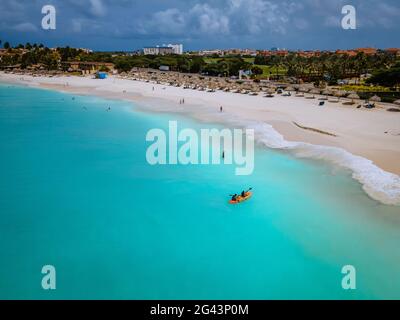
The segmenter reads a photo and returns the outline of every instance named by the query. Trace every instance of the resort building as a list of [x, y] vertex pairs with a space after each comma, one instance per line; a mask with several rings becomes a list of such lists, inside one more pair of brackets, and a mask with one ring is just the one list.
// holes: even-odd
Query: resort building
[[181, 44], [168, 44], [167, 47], [169, 47], [173, 49], [173, 53], [175, 54], [182, 55], [183, 53], [183, 45]]
[[196, 52], [192, 52], [195, 54], [202, 56], [210, 56], [214, 55], [223, 56], [224, 54], [223, 50], [215, 49], [217, 50], [203, 50]]
[[337, 50], [334, 52], [338, 55], [347, 55], [351, 57], [355, 56], [360, 53], [362, 53], [366, 55], [373, 55], [377, 54], [378, 50], [374, 48], [356, 48], [358, 49], [350, 50]]
[[84, 53], [88, 54], [93, 53], [93, 50], [85, 48], [79, 48], [80, 51], [81, 49]]
[[358, 53], [356, 51], [352, 50], [336, 50], [335, 53], [337, 55], [346, 55], [352, 57], [357, 55]]
[[202, 50], [197, 52], [193, 52], [193, 54], [195, 54], [203, 56], [208, 56], [217, 55], [221, 57], [223, 56], [230, 55], [251, 56], [255, 56], [257, 55], [257, 51], [252, 49], [214, 49], [212, 50]]
[[374, 48], [359, 48], [355, 50], [358, 53], [364, 53], [366, 55], [374, 55], [376, 54], [378, 50]]
[[306, 58], [317, 57], [321, 56], [322, 52], [318, 50], [316, 51], [298, 51], [297, 54], [298, 56]]
[[160, 55], [173, 54], [173, 49], [169, 47], [162, 47], [156, 46], [158, 47], [145, 47], [143, 50], [144, 55]]
[[398, 56], [396, 57], [400, 57], [400, 48], [389, 48], [385, 50], [385, 51], [389, 53]]
[[259, 54], [263, 56], [280, 56], [284, 57], [290, 54], [288, 50], [261, 50], [263, 51], [259, 51]]
[[159, 55], [176, 54], [180, 55], [183, 54], [183, 45], [181, 44], [171, 44], [167, 45], [152, 47], [145, 47], [143, 50], [144, 55]]

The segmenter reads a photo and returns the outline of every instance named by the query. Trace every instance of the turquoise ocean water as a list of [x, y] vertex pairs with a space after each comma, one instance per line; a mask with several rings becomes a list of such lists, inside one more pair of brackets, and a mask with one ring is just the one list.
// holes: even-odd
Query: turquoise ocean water
[[[144, 155], [149, 144], [145, 140], [147, 130], [154, 128], [168, 128], [168, 120], [178, 120], [180, 128], [201, 128], [205, 125], [180, 116], [139, 112], [128, 102], [114, 101], [69, 95], [51, 91], [26, 88], [2, 84], [0, 88], [0, 299], [282, 299], [361, 299], [400, 298], [400, 208], [383, 205], [368, 198], [357, 182], [351, 179], [349, 173], [335, 169], [321, 162], [297, 159], [288, 154], [257, 147], [254, 174], [247, 177], [235, 176], [233, 166], [149, 166]], [[357, 269], [357, 290], [347, 292], [341, 288], [341, 267], [350, 264]], [[55, 266], [57, 273], [57, 290], [46, 291], [41, 288], [41, 267], [49, 264]], [[249, 186], [255, 190], [252, 200], [237, 206], [227, 205], [228, 195]]]

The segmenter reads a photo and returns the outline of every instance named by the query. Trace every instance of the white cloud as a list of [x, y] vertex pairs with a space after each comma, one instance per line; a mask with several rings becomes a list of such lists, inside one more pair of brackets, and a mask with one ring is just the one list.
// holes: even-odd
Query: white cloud
[[371, 15], [369, 15], [368, 20], [372, 26], [380, 26], [386, 29], [389, 29], [394, 27], [397, 25], [400, 18], [400, 8], [386, 3], [377, 3], [375, 9]]
[[324, 26], [329, 27], [335, 27], [340, 28], [341, 26], [341, 20], [342, 16], [336, 15], [338, 16], [327, 16], [324, 21]]
[[[142, 18], [137, 24], [136, 31], [142, 34], [153, 34], [190, 36], [205, 35], [221, 36], [226, 35], [260, 35], [266, 32], [284, 34], [289, 25], [291, 15], [302, 9], [302, 5], [296, 3], [291, 1], [283, 1], [278, 4], [264, 0], [225, 0], [218, 8], [215, 4], [207, 3], [198, 3], [186, 10], [181, 10], [176, 8], [172, 8], [157, 12], [146, 18]], [[298, 25], [304, 29], [306, 26], [306, 22], [299, 20]]]
[[106, 9], [101, 0], [89, 0], [90, 2], [91, 8], [90, 6], [90, 11], [93, 15], [97, 17], [101, 17], [105, 15], [106, 13]]
[[305, 30], [309, 28], [309, 22], [307, 20], [300, 18], [295, 18], [293, 22], [295, 27], [300, 30]]
[[208, 4], [197, 4], [191, 9], [189, 13], [191, 20], [198, 24], [199, 30], [201, 33], [212, 34], [228, 34], [230, 30], [229, 27], [229, 18], [226, 16], [218, 9], [210, 7]]
[[302, 8], [302, 6], [294, 2], [282, 1], [277, 4], [272, 1], [258, 0], [229, 0], [229, 15], [233, 24], [235, 25], [235, 32], [244, 34], [257, 35], [267, 32], [284, 34], [287, 30], [291, 15]]
[[107, 12], [107, 9], [104, 3], [104, 0], [62, 0], [62, 5], [66, 7], [67, 8], [74, 8], [76, 12], [76, 17], [78, 17], [82, 15], [82, 14], [86, 16], [91, 16], [97, 18], [105, 16]]
[[136, 30], [141, 34], [151, 34], [176, 35], [199, 34], [211, 34], [216, 35], [229, 33], [229, 19], [221, 11], [206, 4], [196, 4], [194, 7], [187, 11], [182, 11], [176, 8], [172, 8], [154, 13], [150, 18], [142, 19], [137, 25]]
[[11, 29], [13, 29], [20, 32], [34, 32], [38, 31], [38, 27], [33, 24], [28, 22], [24, 23], [21, 23], [16, 25]]
[[72, 31], [78, 33], [82, 31], [82, 24], [81, 20], [77, 19], [73, 19], [72, 22]]
[[150, 19], [143, 20], [138, 23], [137, 27], [137, 31], [141, 34], [151, 34], [155, 33], [177, 35], [185, 32], [186, 26], [184, 15], [181, 11], [175, 8], [165, 10], [154, 13]]

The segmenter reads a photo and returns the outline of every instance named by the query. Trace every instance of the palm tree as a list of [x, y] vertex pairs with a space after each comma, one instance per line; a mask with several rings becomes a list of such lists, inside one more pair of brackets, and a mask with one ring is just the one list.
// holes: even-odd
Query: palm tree
[[364, 53], [358, 53], [356, 57], [355, 58], [356, 63], [357, 67], [357, 72], [359, 76], [359, 82], [361, 79], [361, 75], [366, 71], [368, 63], [367, 59]]

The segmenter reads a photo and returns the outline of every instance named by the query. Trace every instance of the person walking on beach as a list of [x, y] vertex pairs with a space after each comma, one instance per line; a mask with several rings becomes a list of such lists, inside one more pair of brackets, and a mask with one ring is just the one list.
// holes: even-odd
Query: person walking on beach
[[220, 106], [220, 110], [221, 114], [223, 112], [223, 108], [224, 107]]

